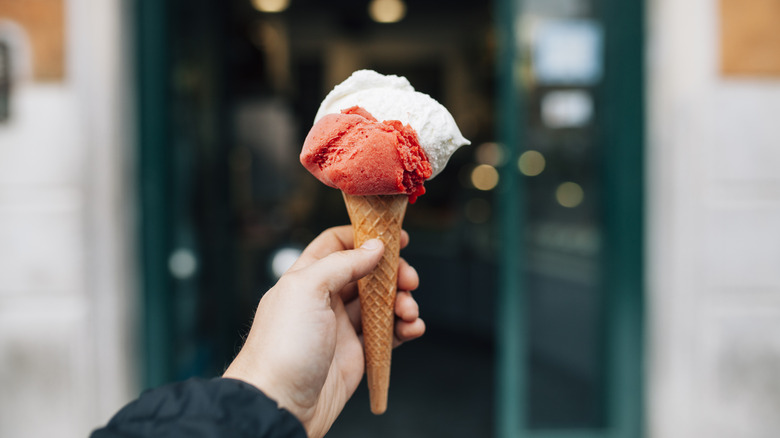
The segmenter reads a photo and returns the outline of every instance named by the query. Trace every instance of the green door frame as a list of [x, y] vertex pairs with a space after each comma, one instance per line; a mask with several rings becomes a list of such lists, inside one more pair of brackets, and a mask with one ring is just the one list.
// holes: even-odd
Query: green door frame
[[[234, 355], [233, 345], [210, 341], [242, 330], [226, 309], [236, 309], [234, 289], [231, 283], [232, 231], [230, 227], [230, 197], [222, 189], [227, 186], [225, 128], [221, 73], [220, 27], [222, 20], [214, 15], [221, 8], [218, 2], [201, 1], [188, 3], [183, 1], [138, 0], [134, 5], [136, 37], [138, 147], [139, 233], [141, 237], [139, 250], [142, 284], [140, 365], [143, 387], [154, 387], [173, 380], [221, 371], [221, 358]], [[198, 73], [214, 87], [199, 86], [197, 92], [176, 85], [176, 71], [182, 70], [183, 59], [193, 59], [181, 43], [182, 35], [191, 36], [192, 31], [197, 33], [197, 40], [189, 39], [188, 44], [198, 44]], [[185, 278], [175, 278], [169, 267], [169, 257], [180, 250], [189, 251], [203, 268]], [[199, 315], [190, 308], [207, 302], [213, 305], [208, 334], [195, 333]], [[192, 199], [197, 172], [208, 175], [214, 182], [206, 192], [198, 194], [197, 207]], [[202, 235], [197, 232], [207, 233], [219, 250], [199, 252]], [[198, 134], [183, 133], [184, 116]], [[207, 231], [198, 230], [197, 218], [209, 222]], [[193, 218], [193, 210], [209, 212], [208, 217]], [[196, 94], [200, 101], [182, 112], [181, 107], [192, 102]], [[194, 127], [193, 118], [202, 123]], [[193, 335], [183, 340], [182, 333]], [[184, 68], [196, 68], [190, 63]], [[199, 135], [199, 141], [190, 141]]]
[[522, 103], [521, 65], [516, 44], [516, 19], [519, 9], [517, 0], [496, 0], [494, 4], [496, 33], [498, 38], [496, 115], [497, 137], [500, 143], [507, 146], [508, 158], [501, 169], [497, 194], [498, 227], [502, 245], [499, 254], [499, 289], [496, 301], [496, 420], [495, 429], [497, 438], [511, 438], [520, 436], [520, 431], [525, 429], [527, 408], [525, 396], [528, 392], [526, 359], [528, 349], [524, 295], [523, 267], [525, 263], [520, 230], [525, 229], [522, 209], [524, 204], [524, 192], [515, 165], [520, 155], [521, 121], [525, 119]]
[[605, 56], [604, 77], [607, 84], [601, 96], [605, 124], [604, 165], [604, 194], [607, 199], [605, 217], [604, 265], [608, 268], [604, 280], [607, 307], [606, 316], [606, 428], [601, 430], [529, 430], [527, 417], [528, 407], [528, 337], [523, 268], [524, 191], [515, 164], [522, 148], [521, 142], [525, 119], [521, 78], [522, 53], [516, 46], [517, 27], [521, 0], [495, 0], [494, 5], [499, 47], [497, 58], [497, 135], [500, 142], [509, 146], [509, 158], [501, 171], [497, 195], [501, 241], [498, 294], [496, 316], [496, 408], [495, 429], [497, 438], [539, 437], [552, 438], [638, 438], [643, 436], [643, 347], [643, 227], [644, 57], [644, 1], [601, 0], [600, 5], [605, 33]]
[[158, 386], [171, 380], [173, 376], [173, 322], [170, 317], [173, 304], [172, 294], [173, 288], [172, 279], [168, 270], [167, 257], [172, 247], [171, 234], [172, 200], [169, 168], [171, 157], [169, 145], [170, 104], [168, 45], [167, 2], [156, 0], [138, 0], [135, 9], [137, 88], [139, 95], [137, 103], [138, 143], [137, 169], [139, 196], [139, 209], [138, 224], [140, 237], [139, 262], [143, 297], [139, 323], [142, 332], [141, 343], [138, 347], [142, 387], [147, 388]]

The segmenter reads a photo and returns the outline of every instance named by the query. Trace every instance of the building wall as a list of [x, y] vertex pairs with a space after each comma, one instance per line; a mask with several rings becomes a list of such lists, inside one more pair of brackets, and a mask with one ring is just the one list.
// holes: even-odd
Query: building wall
[[[780, 233], [777, 228], [780, 223], [780, 77], [771, 74], [727, 76], [721, 73], [721, 0], [648, 0], [648, 91], [649, 105], [647, 163], [648, 265], [648, 345], [649, 435], [656, 437], [775, 437], [780, 426]], [[740, 8], [770, 6], [776, 2], [748, 0]]]
[[[720, 73], [719, 0], [648, 0], [648, 233], [648, 435], [658, 437], [772, 437], [780, 427], [780, 274], [780, 125], [780, 77], [725, 76]], [[135, 395], [134, 318], [133, 200], [130, 82], [128, 2], [120, 0], [65, 0], [65, 71], [63, 79], [43, 82], [23, 76], [13, 90], [12, 119], [0, 125], [0, 418], [0, 436], [82, 437]]]
[[59, 78], [20, 73], [14, 78], [9, 120], [0, 124], [0, 389], [0, 436], [59, 437], [84, 437], [133, 396], [135, 362], [132, 345], [133, 300], [132, 218], [130, 132], [129, 84], [127, 34], [127, 3], [120, 0], [65, 0], [64, 6], [64, 73]]

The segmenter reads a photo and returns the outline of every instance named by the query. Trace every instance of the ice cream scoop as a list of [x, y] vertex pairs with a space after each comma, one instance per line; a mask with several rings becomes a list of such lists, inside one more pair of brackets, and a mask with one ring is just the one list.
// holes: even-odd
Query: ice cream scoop
[[300, 157], [302, 164], [316, 177], [326, 185], [337, 188], [350, 195], [373, 195], [408, 194], [410, 203], [425, 192], [423, 183], [431, 174], [431, 164], [419, 144], [416, 133], [410, 126], [394, 120], [380, 122], [361, 107], [351, 107], [338, 114], [327, 114], [314, 125], [307, 136]]
[[454, 152], [460, 147], [471, 143], [461, 133], [451, 115], [444, 106], [426, 94], [416, 91], [406, 78], [392, 75], [383, 75], [371, 70], [359, 70], [334, 88], [323, 101], [315, 117], [315, 123], [328, 114], [339, 114], [342, 110], [355, 106], [363, 108], [379, 121], [396, 120], [413, 128], [417, 134], [419, 142], [431, 164], [432, 172], [428, 179], [433, 178], [441, 172]]

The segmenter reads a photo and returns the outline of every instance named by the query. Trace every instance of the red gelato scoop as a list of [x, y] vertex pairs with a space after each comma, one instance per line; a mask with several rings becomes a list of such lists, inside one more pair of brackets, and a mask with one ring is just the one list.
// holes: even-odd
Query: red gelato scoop
[[432, 175], [432, 167], [419, 143], [417, 134], [412, 127], [395, 120], [379, 122], [363, 108], [355, 106], [336, 114], [329, 114], [321, 118], [312, 128], [306, 137], [300, 157], [301, 163], [316, 177], [326, 185], [337, 188], [350, 195], [375, 195], [408, 194], [410, 204], [425, 192], [423, 182]]

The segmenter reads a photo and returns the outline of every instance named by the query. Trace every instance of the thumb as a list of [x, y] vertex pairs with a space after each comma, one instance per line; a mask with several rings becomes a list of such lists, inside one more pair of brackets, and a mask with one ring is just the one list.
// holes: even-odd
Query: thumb
[[308, 282], [314, 286], [316, 290], [331, 294], [339, 291], [350, 282], [356, 281], [368, 274], [376, 267], [384, 252], [384, 244], [378, 239], [372, 239], [365, 242], [360, 248], [335, 252], [319, 260], [307, 267], [297, 272]]

